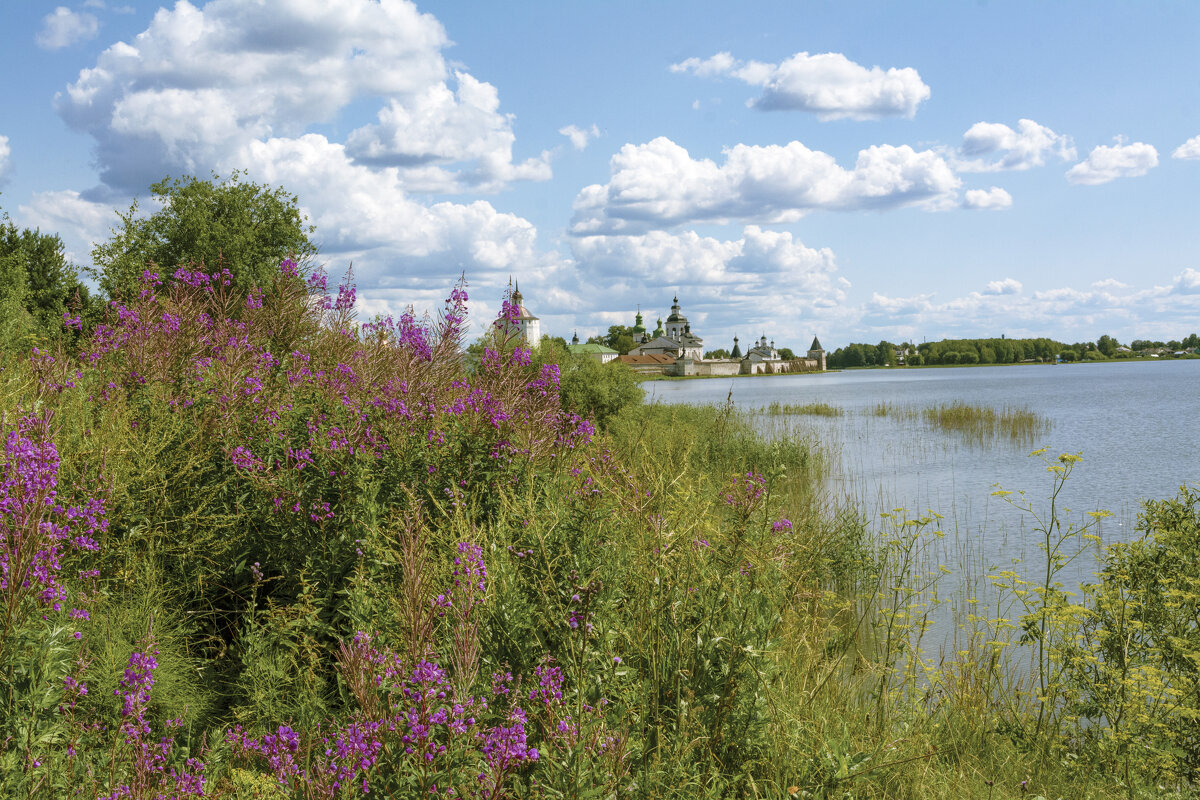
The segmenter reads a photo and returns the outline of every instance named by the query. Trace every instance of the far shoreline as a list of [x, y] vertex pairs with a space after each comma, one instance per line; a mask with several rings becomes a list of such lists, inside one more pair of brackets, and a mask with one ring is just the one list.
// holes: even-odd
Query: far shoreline
[[1131, 363], [1164, 363], [1174, 361], [1199, 360], [1200, 355], [1184, 355], [1161, 358], [1139, 357], [1111, 358], [1053, 362], [1024, 361], [1008, 363], [968, 364], [932, 364], [893, 366], [882, 366], [876, 365], [835, 368], [822, 371], [808, 371], [723, 375], [703, 375], [681, 376], [638, 374], [637, 379], [641, 382], [676, 381], [801, 376], [818, 376], [832, 373], [883, 370], [964, 369], [988, 367], [1039, 366], [1078, 366], [1096, 364]]

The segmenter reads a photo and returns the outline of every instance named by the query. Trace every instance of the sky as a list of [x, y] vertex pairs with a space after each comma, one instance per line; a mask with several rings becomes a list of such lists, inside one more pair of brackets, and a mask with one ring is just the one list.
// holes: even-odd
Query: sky
[[932, 341], [948, 337], [1048, 336], [1066, 341], [1180, 339], [1200, 327], [1200, 2], [1125, 1], [831, 2], [476, 2], [376, 0], [200, 0], [162, 4], [137, 0], [81, 0], [65, 3], [0, 0], [0, 208], [18, 224], [60, 234], [72, 261], [83, 267], [136, 197], [152, 211], [148, 186], [165, 177], [242, 174], [295, 194], [315, 228], [320, 262], [335, 279], [352, 265], [363, 315], [438, 308], [460, 273], [468, 280], [476, 333], [492, 318], [511, 279], [548, 334], [582, 339], [632, 321], [639, 305], [649, 324], [668, 313], [674, 296], [709, 350], [763, 335], [799, 352], [817, 335], [828, 350], [853, 341]]

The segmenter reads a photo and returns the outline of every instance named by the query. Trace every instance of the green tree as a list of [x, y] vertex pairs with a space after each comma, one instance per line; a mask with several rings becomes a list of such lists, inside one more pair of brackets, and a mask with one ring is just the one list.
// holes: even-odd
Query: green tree
[[729, 358], [729, 352], [725, 349], [716, 349], [718, 350], [706, 351], [704, 355], [705, 359], [720, 359]]
[[143, 272], [153, 263], [167, 276], [177, 267], [202, 262], [210, 271], [222, 267], [229, 269], [238, 288], [246, 291], [253, 285], [265, 285], [281, 260], [291, 255], [302, 261], [313, 257], [318, 250], [310, 237], [314, 230], [298, 209], [298, 198], [282, 190], [244, 181], [236, 170], [226, 182], [214, 174], [212, 180], [200, 180], [191, 176], [160, 181], [150, 188], [162, 207], [148, 217], [139, 216], [137, 200], [120, 218], [121, 224], [108, 241], [97, 245], [92, 253], [98, 284], [108, 297], [127, 296], [137, 288]]
[[796, 358], [794, 351], [786, 347], [778, 348], [778, 352], [781, 358], [785, 360], [792, 360]]
[[863, 345], [859, 344], [851, 344], [845, 350], [842, 361], [844, 366], [851, 367], [867, 365], [866, 357]]
[[602, 335], [589, 337], [588, 343], [602, 344], [615, 350], [623, 356], [640, 344], [634, 340], [631, 328], [621, 325], [614, 325], [609, 328], [607, 335]]
[[1117, 341], [1110, 336], [1106, 334], [1100, 336], [1096, 343], [1097, 348], [1105, 357], [1112, 357], [1115, 353], [1118, 345]]
[[625, 365], [614, 360], [604, 364], [585, 355], [564, 360], [561, 364], [561, 398], [564, 406], [593, 421], [602, 428], [606, 428], [622, 411], [641, 402], [644, 394], [636, 375]]
[[90, 322], [100, 312], [93, 305], [89, 291], [80, 281], [76, 269], [66, 261], [62, 240], [55, 234], [44, 234], [38, 229], [19, 229], [5, 214], [0, 219], [0, 334], [6, 343], [24, 342], [30, 337], [44, 340], [58, 337], [64, 330], [64, 313], [70, 311]]

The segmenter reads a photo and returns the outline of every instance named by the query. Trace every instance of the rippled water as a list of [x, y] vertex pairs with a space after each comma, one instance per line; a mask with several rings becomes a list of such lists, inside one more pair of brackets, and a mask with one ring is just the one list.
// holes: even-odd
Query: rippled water
[[[1140, 499], [1172, 497], [1180, 485], [1200, 484], [1200, 359], [939, 369], [866, 370], [808, 375], [646, 382], [648, 403], [723, 403], [730, 394], [734, 403], [748, 409], [780, 404], [827, 403], [844, 411], [838, 417], [790, 416], [785, 422], [801, 433], [810, 432], [838, 454], [839, 473], [825, 490], [854, 500], [868, 515], [902, 506], [915, 514], [930, 509], [945, 516], [944, 528], [958, 533], [956, 546], [966, 548], [979, 569], [989, 570], [1036, 553], [1029, 518], [991, 495], [997, 484], [1008, 490], [1025, 490], [1036, 508], [1044, 508], [1052, 483], [1043, 463], [1028, 456], [1032, 448], [1048, 447], [1047, 456], [1076, 452], [1083, 456], [1060, 499], [1074, 514], [1105, 508], [1114, 514], [1100, 530], [1105, 541], [1131, 539]], [[1053, 427], [1032, 443], [1013, 443], [1001, 437], [981, 447], [956, 434], [930, 426], [919, 414], [903, 419], [871, 413], [878, 404], [920, 409], [954, 401], [979, 406], [1025, 408], [1045, 417]], [[1081, 561], [1066, 582], [1086, 580], [1096, 564]]]

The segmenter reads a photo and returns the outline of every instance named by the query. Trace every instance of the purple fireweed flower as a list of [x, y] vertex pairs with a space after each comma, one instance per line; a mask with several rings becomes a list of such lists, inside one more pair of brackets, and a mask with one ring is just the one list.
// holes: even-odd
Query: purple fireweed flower
[[793, 528], [791, 521], [787, 518], [783, 518], [773, 523], [773, 531], [776, 533], [780, 533], [786, 531], [791, 531]]
[[28, 416], [18, 419], [15, 429], [7, 431], [0, 468], [0, 595], [6, 598], [8, 607], [15, 608], [15, 597], [34, 597], [57, 611], [67, 599], [67, 589], [60, 580], [61, 559], [67, 546], [79, 550], [98, 550], [95, 536], [109, 527], [102, 502], [93, 498], [81, 506], [65, 506], [58, 492], [59, 457], [56, 447], [48, 438], [49, 418], [45, 416]]
[[482, 603], [482, 596], [486, 591], [487, 570], [482, 557], [482, 548], [478, 545], [465, 542], [459, 542], [457, 547], [459, 555], [453, 559], [454, 568], [452, 572], [453, 586], [460, 591], [468, 601], [474, 604]]
[[562, 689], [565, 679], [562, 669], [553, 665], [553, 659], [547, 655], [535, 669], [534, 675], [539, 684], [529, 691], [528, 697], [529, 701], [539, 701], [546, 705], [557, 705], [562, 703]]
[[531, 362], [531, 351], [529, 347], [518, 346], [513, 350], [509, 360], [511, 364], [518, 366], [529, 366]]
[[734, 476], [730, 485], [722, 495], [723, 502], [741, 512], [749, 513], [764, 496], [766, 489], [766, 479], [751, 471], [742, 475]]
[[259, 459], [247, 448], [243, 446], [236, 446], [230, 454], [231, 461], [236, 468], [246, 471], [259, 471], [264, 470], [266, 465]]
[[513, 681], [513, 676], [510, 670], [502, 673], [498, 672], [493, 673], [491, 680], [491, 691], [493, 696], [506, 695], [510, 692], [509, 686]]
[[561, 412], [559, 420], [559, 431], [556, 443], [568, 449], [573, 449], [580, 445], [590, 442], [595, 434], [595, 427], [591, 422], [573, 413]]
[[354, 286], [345, 284], [339, 286], [338, 296], [334, 306], [334, 310], [348, 310], [354, 307], [356, 296], [356, 291]]
[[557, 364], [547, 364], [542, 367], [539, 377], [527, 384], [526, 390], [531, 394], [543, 397], [556, 395], [560, 388], [560, 370]]
[[145, 706], [149, 702], [151, 690], [155, 682], [154, 671], [158, 665], [156, 658], [158, 652], [152, 639], [143, 644], [143, 652], [136, 650], [131, 654], [127, 666], [114, 695], [122, 699], [122, 717], [134, 717], [139, 725], [145, 725], [144, 716]]
[[527, 746], [527, 737], [522, 713], [521, 717], [510, 717], [511, 725], [494, 727], [477, 735], [482, 742], [481, 751], [493, 773], [503, 772], [525, 762], [536, 761], [539, 757], [538, 749]]

